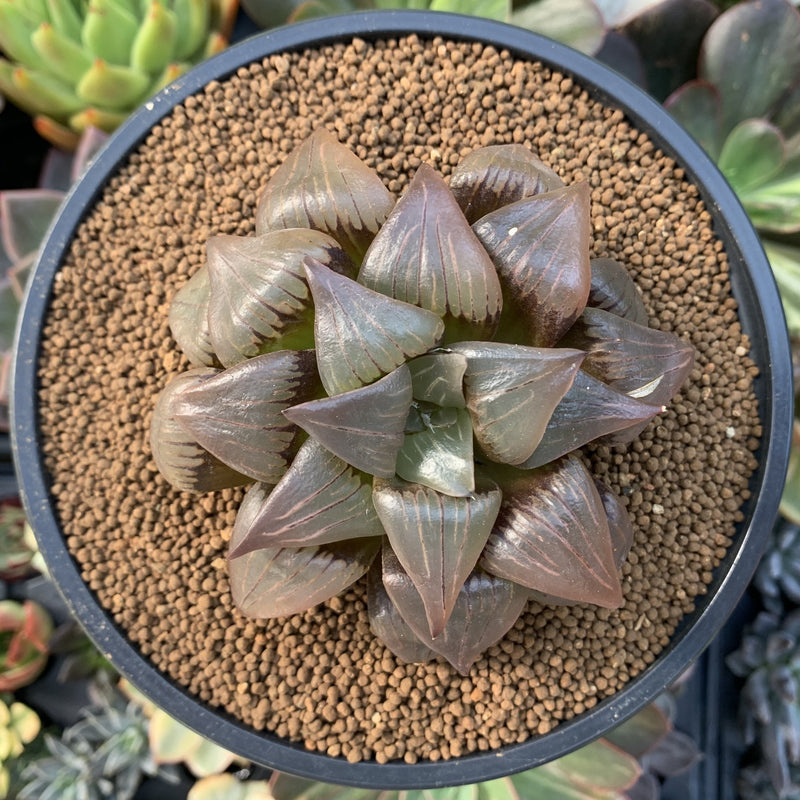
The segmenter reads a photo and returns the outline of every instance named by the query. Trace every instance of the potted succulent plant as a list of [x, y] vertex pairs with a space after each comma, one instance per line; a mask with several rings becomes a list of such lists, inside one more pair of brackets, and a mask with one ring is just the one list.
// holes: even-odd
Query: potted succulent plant
[[[543, 763], [598, 735], [657, 695], [709, 641], [749, 580], [779, 499], [791, 421], [788, 347], [777, 292], [754, 233], [726, 183], [696, 145], [655, 103], [593, 61], [519, 29], [440, 14], [381, 13], [306, 23], [273, 32], [217, 56], [132, 117], [98, 156], [52, 227], [23, 311], [14, 386], [14, 443], [27, 510], [52, 574], [92, 636], [128, 677], [174, 716], [249, 759], [346, 784], [424, 786], [474, 782]], [[563, 545], [534, 555], [533, 520]], [[634, 350], [627, 382], [602, 368]], [[536, 274], [524, 272], [533, 240], [543, 243]], [[623, 288], [624, 312], [595, 311]], [[592, 539], [578, 551], [566, 528]], [[575, 563], [583, 566], [581, 580], [563, 580]], [[624, 427], [639, 435], [619, 445]]]

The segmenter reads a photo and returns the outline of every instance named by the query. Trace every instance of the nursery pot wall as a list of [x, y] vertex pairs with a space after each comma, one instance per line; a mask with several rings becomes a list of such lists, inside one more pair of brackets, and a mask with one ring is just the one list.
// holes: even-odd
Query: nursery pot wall
[[[247, 759], [296, 774], [357, 786], [418, 788], [470, 783], [494, 778], [548, 762], [598, 737], [649, 702], [696, 658], [727, 618], [750, 579], [776, 514], [788, 458], [792, 413], [792, 384], [789, 348], [779, 295], [757, 236], [731, 189], [696, 143], [656, 103], [629, 82], [589, 58], [529, 32], [506, 25], [453, 15], [415, 12], [382, 12], [344, 16], [299, 24], [254, 37], [199, 66], [150, 101], [119, 130], [72, 191], [50, 231], [31, 282], [19, 329], [13, 401], [14, 450], [26, 508], [52, 575], [75, 614], [103, 653], [139, 688], [176, 718]], [[48, 474], [42, 449], [41, 417], [37, 400], [42, 387], [38, 367], [54, 285], [78, 229], [114, 175], [158, 123], [178, 105], [201, 89], [273, 54], [294, 52], [356, 37], [368, 41], [398, 37], [414, 32], [423, 40], [439, 36], [451, 41], [489, 43], [527, 61], [540, 61], [574, 80], [590, 97], [625, 114], [630, 123], [685, 170], [712, 215], [715, 233], [724, 245], [730, 265], [732, 291], [738, 303], [738, 318], [751, 343], [750, 357], [760, 370], [754, 384], [763, 434], [755, 454], [758, 461], [732, 544], [714, 571], [706, 594], [696, 599], [694, 611], [684, 617], [654, 663], [633, 677], [622, 689], [542, 735], [533, 734], [523, 742], [439, 761], [421, 760], [414, 764], [368, 759], [357, 763], [306, 749], [301, 743], [250, 727], [232, 715], [208, 705], [162, 672], [134, 645], [88, 587], [66, 538], [52, 498], [52, 484], [62, 478]]]

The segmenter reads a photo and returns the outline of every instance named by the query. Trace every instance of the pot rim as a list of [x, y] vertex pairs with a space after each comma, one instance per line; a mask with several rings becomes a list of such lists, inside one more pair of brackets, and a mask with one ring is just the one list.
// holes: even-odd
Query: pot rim
[[[49, 231], [31, 280], [18, 324], [12, 400], [12, 444], [25, 508], [52, 576], [73, 613], [112, 663], [153, 701], [188, 726], [251, 761], [307, 778], [360, 787], [406, 789], [451, 786], [490, 780], [547, 763], [595, 739], [649, 703], [698, 657], [731, 613], [752, 576], [776, 516], [788, 461], [793, 409], [791, 359], [780, 296], [759, 239], [734, 192], [705, 152], [655, 100], [618, 74], [588, 56], [526, 30], [503, 23], [455, 14], [425, 11], [374, 11], [310, 20], [258, 34], [198, 65], [147, 102], [118, 129], [67, 197]], [[106, 180], [163, 116], [212, 80], [223, 80], [241, 67], [276, 53], [322, 46], [338, 40], [392, 38], [415, 33], [422, 37], [488, 43], [526, 60], [538, 60], [573, 78], [597, 100], [621, 110], [667, 154], [674, 157], [700, 191], [731, 260], [731, 279], [743, 329], [751, 336], [751, 355], [762, 371], [756, 380], [764, 429], [758, 469], [751, 480], [752, 506], [705, 596], [697, 597], [695, 612], [685, 617], [664, 650], [650, 666], [613, 695], [544, 735], [533, 735], [523, 743], [437, 762], [406, 763], [365, 761], [353, 764], [252, 729], [223, 711], [212, 710], [162, 673], [134, 647], [91, 593], [66, 546], [50, 501], [47, 476], [39, 446], [40, 432], [33, 398], [37, 391], [37, 365], [43, 322], [57, 270], [85, 213], [98, 199]]]

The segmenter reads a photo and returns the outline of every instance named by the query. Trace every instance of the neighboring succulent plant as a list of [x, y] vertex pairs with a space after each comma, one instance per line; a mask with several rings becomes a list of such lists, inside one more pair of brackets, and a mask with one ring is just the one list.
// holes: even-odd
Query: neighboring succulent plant
[[760, 593], [764, 607], [769, 611], [777, 615], [783, 614], [785, 601], [794, 606], [800, 605], [800, 525], [780, 518], [772, 530], [769, 544], [756, 570], [753, 583]]
[[10, 784], [10, 769], [21, 756], [25, 750], [25, 746], [33, 741], [39, 733], [41, 728], [41, 722], [36, 712], [23, 703], [14, 701], [7, 703], [0, 699], [0, 797], [5, 798], [9, 796]]
[[22, 603], [12, 600], [2, 600], [0, 604], [0, 691], [13, 691], [32, 682], [43, 670], [49, 657], [48, 642], [53, 630], [53, 623], [47, 611], [40, 604], [28, 599]]
[[33, 560], [38, 551], [34, 539], [32, 549], [30, 538], [26, 533], [26, 519], [24, 511], [17, 502], [6, 502], [0, 503], [0, 579], [7, 581], [17, 580], [30, 574], [34, 571]]
[[271, 791], [269, 783], [263, 780], [240, 781], [232, 774], [220, 774], [202, 778], [196, 782], [187, 795], [187, 800], [235, 800], [275, 800]]
[[91, 4], [69, 0], [47, 3], [36, 0], [0, 0], [0, 48], [8, 58], [0, 60], [0, 90], [14, 103], [32, 115], [37, 132], [58, 146], [69, 150], [76, 146], [80, 136], [89, 126], [110, 132], [148, 97], [180, 75], [193, 64], [224, 48], [236, 13], [236, 0], [150, 0], [130, 3], [125, 0], [92, 0]]
[[693, 349], [675, 334], [647, 328], [644, 304], [625, 268], [610, 259], [590, 260], [589, 189], [585, 182], [567, 186], [527, 148], [516, 145], [485, 148], [466, 155], [447, 183], [428, 165], [422, 164], [397, 204], [377, 175], [323, 129], [292, 153], [267, 184], [258, 204], [255, 237], [215, 236], [207, 244], [207, 264], [175, 295], [170, 312], [171, 331], [195, 368], [176, 377], [161, 393], [152, 418], [151, 445], [158, 468], [177, 488], [200, 492], [255, 482], [240, 506], [230, 543], [229, 568], [234, 603], [247, 615], [274, 618], [301, 612], [343, 591], [369, 570], [369, 614], [374, 631], [401, 660], [416, 661], [442, 656], [463, 672], [513, 625], [531, 597], [551, 603], [591, 603], [614, 608], [623, 602], [618, 571], [634, 535], [623, 505], [611, 490], [594, 479], [574, 451], [594, 439], [618, 444], [633, 440], [679, 388], [693, 366]]

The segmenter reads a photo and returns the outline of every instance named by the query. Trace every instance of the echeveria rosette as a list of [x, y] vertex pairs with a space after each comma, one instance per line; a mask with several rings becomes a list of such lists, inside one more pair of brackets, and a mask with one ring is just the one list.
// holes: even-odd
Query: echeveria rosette
[[446, 182], [431, 166], [421, 165], [397, 203], [374, 172], [321, 129], [293, 152], [267, 183], [258, 206], [254, 237], [216, 236], [209, 241], [207, 263], [176, 294], [169, 313], [172, 332], [193, 367], [169, 383], [156, 403], [151, 436], [154, 457], [164, 476], [181, 489], [198, 492], [251, 483], [239, 509], [230, 544], [229, 569], [234, 603], [245, 614], [265, 619], [299, 613], [334, 596], [368, 573], [368, 605], [373, 631], [403, 661], [443, 657], [463, 673], [515, 623], [529, 601], [618, 607], [623, 601], [619, 572], [635, 534], [623, 504], [609, 487], [594, 479], [575, 450], [595, 440], [618, 444], [633, 439], [679, 389], [693, 365], [693, 349], [676, 335], [648, 328], [645, 305], [625, 267], [609, 259], [590, 260], [590, 195], [586, 184], [567, 186], [525, 146], [486, 147], [468, 154]]

